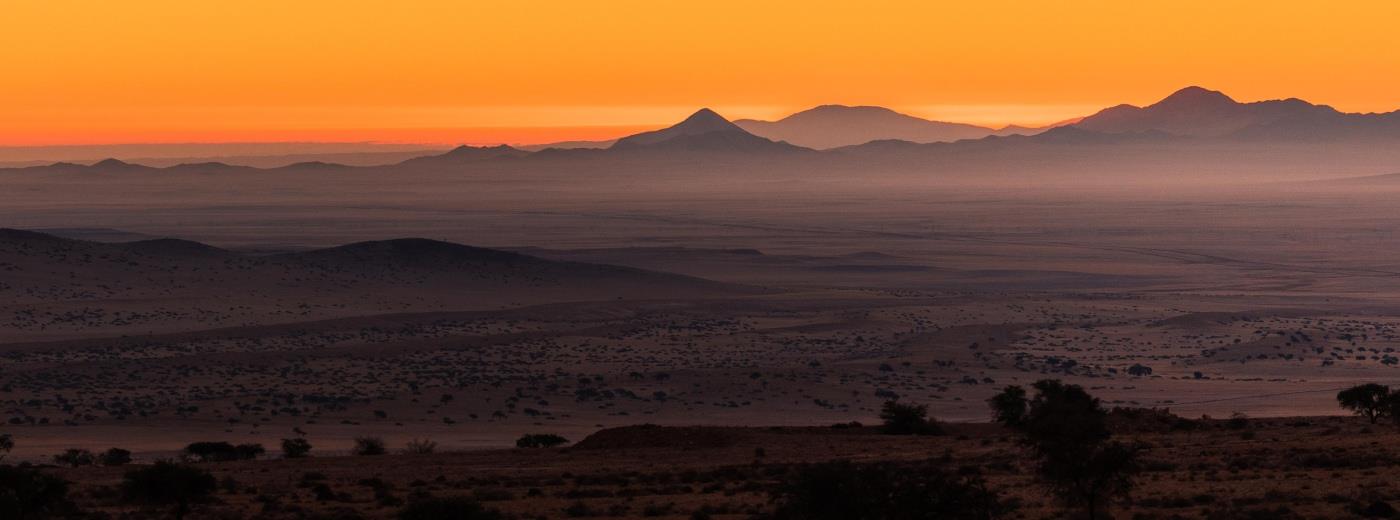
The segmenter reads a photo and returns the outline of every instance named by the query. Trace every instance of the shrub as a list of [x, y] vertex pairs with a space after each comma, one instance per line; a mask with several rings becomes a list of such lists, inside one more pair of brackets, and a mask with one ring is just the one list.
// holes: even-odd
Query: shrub
[[52, 457], [55, 464], [75, 468], [83, 466], [89, 466], [95, 464], [97, 458], [91, 451], [84, 449], [73, 448], [65, 451]]
[[528, 434], [523, 436], [516, 441], [517, 448], [550, 448], [560, 446], [569, 442], [566, 438], [553, 434]]
[[936, 422], [927, 417], [927, 407], [923, 405], [902, 404], [895, 401], [886, 401], [883, 406], [880, 415], [883, 422], [882, 431], [887, 434], [898, 435], [937, 435], [943, 432]]
[[161, 461], [151, 466], [127, 472], [122, 483], [122, 494], [128, 502], [153, 505], [174, 505], [175, 509], [173, 513], [177, 519], [183, 518], [190, 511], [190, 505], [203, 500], [215, 491], [217, 483], [214, 477], [205, 470], [166, 461]]
[[358, 437], [354, 439], [354, 446], [351, 453], [358, 456], [371, 456], [384, 455], [387, 451], [383, 439], [378, 437]]
[[448, 497], [444, 498], [426, 498], [412, 502], [398, 513], [398, 519], [403, 520], [499, 520], [504, 518], [500, 512], [483, 506], [475, 500], [465, 497]]
[[261, 444], [244, 444], [235, 446], [227, 442], [197, 442], [186, 446], [182, 452], [182, 459], [192, 462], [217, 462], [241, 460], [252, 460], [264, 454], [265, 450]]
[[1101, 517], [1110, 500], [1127, 494], [1132, 488], [1132, 476], [1139, 471], [1138, 446], [1109, 441], [1111, 434], [1107, 424], [1107, 412], [1098, 400], [1076, 385], [1068, 385], [1056, 380], [1042, 380], [1033, 384], [1036, 394], [1033, 399], [1026, 400], [1024, 391], [1018, 387], [1009, 387], [990, 401], [995, 416], [1005, 424], [1021, 433], [1023, 445], [1029, 448], [1039, 460], [1037, 471], [1042, 482], [1070, 508], [1081, 508], [1089, 520]]
[[428, 439], [413, 439], [406, 444], [404, 451], [407, 454], [430, 454], [436, 452], [437, 443]]
[[12, 435], [8, 434], [0, 434], [0, 461], [2, 461], [14, 447], [15, 445]]
[[282, 440], [281, 445], [282, 451], [285, 458], [302, 458], [307, 456], [313, 447], [305, 438], [291, 438]]
[[46, 474], [34, 468], [26, 467], [0, 466], [0, 518], [21, 520], [40, 519], [61, 516], [72, 509], [72, 505], [67, 496], [69, 483], [61, 478]]
[[997, 494], [989, 490], [979, 476], [956, 476], [930, 461], [911, 465], [877, 464], [859, 465], [846, 461], [810, 465], [801, 469], [772, 492], [776, 505], [773, 515], [774, 520], [866, 520], [911, 519], [983, 520], [996, 517], [1007, 510]]
[[104, 452], [98, 456], [99, 462], [104, 466], [122, 466], [128, 464], [132, 461], [131, 451], [114, 447]]

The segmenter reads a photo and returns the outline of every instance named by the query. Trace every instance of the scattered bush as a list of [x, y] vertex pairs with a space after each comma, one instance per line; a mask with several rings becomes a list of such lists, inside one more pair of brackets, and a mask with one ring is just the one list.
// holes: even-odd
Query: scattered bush
[[15, 445], [12, 435], [8, 434], [0, 434], [0, 461], [2, 461], [14, 447]]
[[436, 452], [437, 443], [428, 439], [413, 439], [406, 444], [404, 451], [407, 454], [430, 454]]
[[378, 437], [358, 437], [354, 439], [354, 446], [351, 453], [358, 456], [372, 456], [383, 455], [387, 452], [384, 440]]
[[1098, 400], [1076, 385], [1069, 385], [1056, 380], [1040, 380], [1033, 385], [1036, 391], [1034, 398], [1027, 400], [1023, 389], [1012, 385], [988, 401], [999, 421], [1021, 433], [1023, 445], [1029, 448], [1039, 460], [1037, 471], [1041, 481], [1069, 507], [1081, 509], [1089, 520], [1106, 517], [1104, 512], [1112, 499], [1124, 496], [1132, 489], [1132, 476], [1139, 472], [1138, 455], [1140, 447], [1108, 440], [1112, 434], [1107, 425], [1107, 412]]
[[255, 459], [266, 452], [261, 444], [244, 444], [235, 446], [227, 442], [196, 442], [185, 447], [180, 457], [187, 462], [218, 462]]
[[282, 440], [281, 445], [282, 451], [285, 458], [300, 458], [307, 457], [313, 446], [305, 438], [291, 438]]
[[922, 405], [902, 404], [895, 401], [886, 401], [883, 406], [880, 415], [883, 422], [882, 431], [887, 434], [898, 435], [937, 435], [942, 434], [942, 429], [936, 422], [927, 417], [927, 406]]
[[528, 434], [523, 436], [516, 441], [517, 448], [550, 448], [560, 446], [569, 442], [566, 438], [553, 434]]
[[876, 464], [857, 465], [847, 461], [808, 465], [783, 482], [772, 494], [776, 504], [773, 516], [774, 520], [867, 520], [910, 519], [983, 520], [997, 517], [1008, 509], [997, 494], [987, 488], [980, 476], [955, 476], [931, 461], [912, 465]]
[[131, 451], [114, 447], [104, 452], [98, 456], [99, 463], [105, 466], [122, 466], [128, 464], [132, 461]]
[[52, 457], [55, 464], [73, 468], [94, 465], [98, 457], [90, 451], [85, 449], [72, 448], [65, 451]]
[[46, 474], [37, 469], [28, 467], [0, 466], [0, 518], [22, 520], [39, 519], [62, 516], [74, 509], [68, 498], [69, 483], [61, 478]]
[[126, 472], [122, 486], [123, 497], [129, 502], [152, 505], [175, 505], [173, 515], [180, 520], [189, 513], [191, 504], [204, 500], [215, 491], [217, 484], [216, 479], [206, 470], [165, 461], [161, 461], [151, 466]]

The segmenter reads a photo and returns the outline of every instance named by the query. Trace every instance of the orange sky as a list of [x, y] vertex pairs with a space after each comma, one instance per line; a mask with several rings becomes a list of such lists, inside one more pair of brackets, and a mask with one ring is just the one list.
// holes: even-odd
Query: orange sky
[[1148, 103], [1183, 85], [1200, 84], [1248, 100], [1295, 96], [1352, 111], [1382, 111], [1400, 107], [1400, 2], [1079, 1], [1055, 2], [978, 0], [961, 2], [523, 1], [5, 0], [0, 19], [0, 144], [287, 140], [374, 140], [404, 142], [527, 142], [605, 138], [672, 122], [703, 105], [729, 116], [770, 118], [821, 103], [878, 104], [922, 116], [992, 125], [1050, 122], [1121, 102]]

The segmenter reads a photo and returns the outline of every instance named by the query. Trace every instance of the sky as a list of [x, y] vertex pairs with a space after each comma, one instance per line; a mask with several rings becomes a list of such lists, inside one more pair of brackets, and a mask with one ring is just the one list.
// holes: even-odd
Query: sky
[[819, 104], [876, 104], [924, 117], [994, 126], [1051, 123], [1119, 103], [1148, 104], [1187, 84], [1217, 89], [1243, 101], [1297, 97], [1351, 111], [1388, 111], [1400, 107], [1400, 39], [1393, 26], [1400, 17], [1400, 1], [1315, 2], [1143, 1], [790, 2], [786, 1], [526, 1], [4, 0], [0, 54], [0, 145], [255, 141], [363, 141], [490, 144], [610, 138], [671, 123], [704, 106], [731, 118], [775, 118]]

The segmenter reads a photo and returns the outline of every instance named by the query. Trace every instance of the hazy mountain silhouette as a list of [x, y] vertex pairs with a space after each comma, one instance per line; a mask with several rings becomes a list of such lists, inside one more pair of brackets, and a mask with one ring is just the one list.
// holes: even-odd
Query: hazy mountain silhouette
[[1312, 104], [1297, 98], [1241, 103], [1220, 92], [1192, 86], [1180, 90], [1149, 106], [1118, 105], [1089, 116], [1072, 126], [1086, 130], [1108, 133], [1128, 133], [1156, 131], [1182, 136], [1209, 138], [1297, 139], [1328, 140], [1361, 137], [1397, 137], [1396, 131], [1400, 129], [1400, 116], [1395, 112], [1380, 114], [1358, 114], [1342, 113], [1329, 106]]
[[702, 108], [678, 124], [659, 130], [640, 133], [619, 139], [607, 150], [614, 151], [633, 151], [637, 150], [666, 151], [741, 152], [746, 153], [777, 152], [789, 152], [803, 149], [790, 144], [778, 142], [751, 134], [708, 108]]
[[411, 166], [432, 165], [456, 165], [502, 158], [527, 156], [531, 153], [505, 145], [501, 145], [490, 147], [475, 147], [463, 145], [455, 148], [443, 154], [412, 158], [398, 164]]
[[903, 114], [878, 106], [824, 105], [793, 114], [777, 121], [765, 121], [748, 119], [736, 120], [734, 124], [755, 135], [816, 149], [826, 149], [859, 144], [877, 140], [894, 139], [919, 143], [942, 142], [980, 138], [994, 134], [993, 129], [967, 124], [933, 121]]

